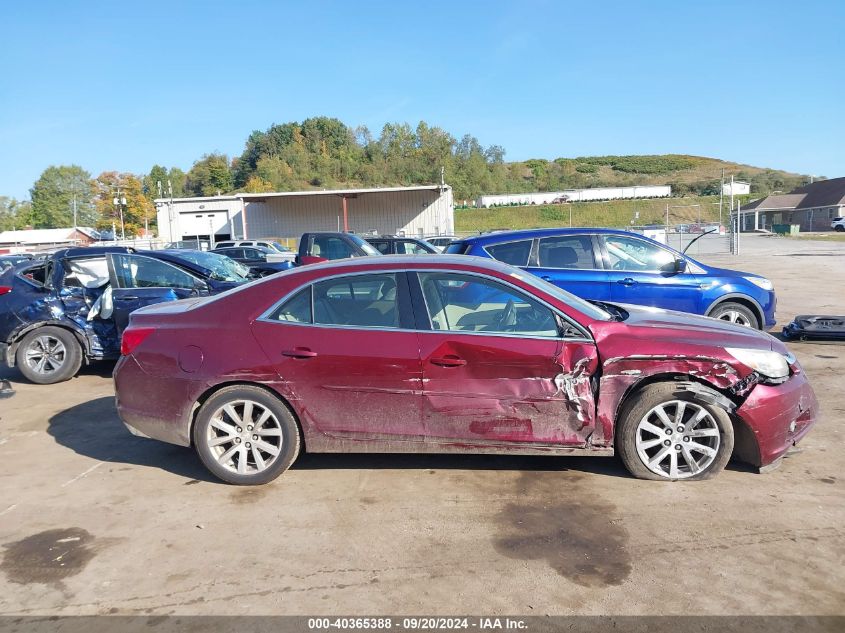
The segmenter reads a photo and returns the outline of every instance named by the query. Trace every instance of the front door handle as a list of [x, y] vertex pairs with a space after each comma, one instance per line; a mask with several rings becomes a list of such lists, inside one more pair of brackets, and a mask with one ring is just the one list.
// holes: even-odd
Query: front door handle
[[296, 349], [282, 351], [282, 355], [288, 357], [305, 359], [308, 358], [312, 358], [317, 356], [317, 353], [312, 351], [307, 348], [294, 348]]
[[431, 358], [430, 361], [432, 364], [444, 367], [454, 367], [465, 366], [467, 363], [467, 361], [456, 356], [452, 355], [446, 355], [448, 356]]
[[114, 298], [115, 301], [134, 301], [139, 300], [139, 296], [119, 296]]
[[541, 276], [541, 279], [546, 280], [544, 281], [551, 282], [552, 280], [552, 278], [550, 276], [544, 275], [545, 276]]
[[618, 284], [619, 283], [626, 286], [632, 286], [637, 284], [638, 282], [632, 278], [628, 277], [618, 281]]

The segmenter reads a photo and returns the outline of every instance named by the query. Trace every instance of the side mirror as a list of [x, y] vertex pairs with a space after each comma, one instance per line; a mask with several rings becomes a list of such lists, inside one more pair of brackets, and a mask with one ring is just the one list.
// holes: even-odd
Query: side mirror
[[322, 257], [307, 255], [301, 256], [301, 264], [303, 265], [319, 263], [328, 261], [328, 259]]
[[660, 272], [671, 275], [681, 273], [686, 270], [686, 260], [680, 258], [676, 258], [672, 261], [669, 261], [660, 268]]

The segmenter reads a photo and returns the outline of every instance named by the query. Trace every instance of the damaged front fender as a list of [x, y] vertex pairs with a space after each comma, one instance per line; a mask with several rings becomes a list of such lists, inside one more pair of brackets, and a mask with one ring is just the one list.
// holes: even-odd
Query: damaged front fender
[[[679, 387], [693, 392], [703, 400], [732, 412], [757, 383], [756, 374], [741, 375], [738, 370], [724, 359], [702, 355], [663, 355], [636, 355], [611, 357], [602, 362], [602, 373], [599, 382], [599, 399], [597, 411], [597, 434], [593, 439], [594, 444], [607, 446], [612, 444], [617, 415], [624, 400], [640, 386], [661, 379], [678, 381]], [[735, 397], [738, 403], [731, 399], [727, 394]]]

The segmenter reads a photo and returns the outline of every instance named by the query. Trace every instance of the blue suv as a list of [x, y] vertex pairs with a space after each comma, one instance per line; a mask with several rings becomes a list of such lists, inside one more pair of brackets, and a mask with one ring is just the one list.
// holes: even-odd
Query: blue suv
[[708, 266], [656, 241], [628, 231], [607, 229], [562, 229], [558, 228], [489, 233], [452, 242], [445, 252], [491, 258], [519, 267], [587, 300], [643, 305], [704, 315], [759, 329], [769, 329], [775, 325], [776, 296], [771, 281], [758, 275]]

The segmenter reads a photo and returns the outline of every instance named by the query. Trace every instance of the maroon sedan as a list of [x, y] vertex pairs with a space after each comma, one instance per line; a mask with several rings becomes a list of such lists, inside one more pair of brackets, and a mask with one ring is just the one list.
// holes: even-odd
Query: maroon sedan
[[769, 335], [718, 320], [649, 308], [588, 303], [523, 271], [489, 259], [430, 255], [366, 258], [309, 266], [276, 275], [215, 297], [179, 301], [137, 310], [122, 338], [122, 357], [115, 370], [118, 411], [134, 434], [194, 448], [212, 473], [231, 484], [268, 483], [289, 467], [300, 452], [458, 452], [560, 455], [617, 453], [636, 477], [661, 480], [701, 479], [716, 475], [733, 455], [762, 468], [773, 465], [814, 425], [818, 403], [801, 367], [783, 344]]

